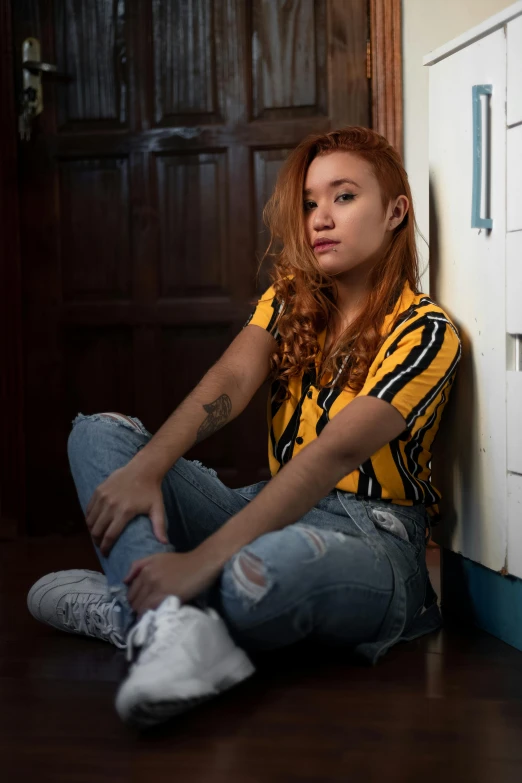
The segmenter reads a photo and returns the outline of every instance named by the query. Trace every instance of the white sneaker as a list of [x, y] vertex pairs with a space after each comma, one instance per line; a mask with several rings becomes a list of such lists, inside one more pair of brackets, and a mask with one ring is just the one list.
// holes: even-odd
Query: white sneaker
[[123, 614], [117, 599], [107, 600], [107, 579], [102, 573], [83, 569], [61, 571], [45, 575], [34, 584], [28, 593], [27, 602], [28, 609], [34, 618], [63, 631], [95, 637], [112, 643], [123, 650], [126, 646], [123, 625]]
[[233, 686], [253, 674], [255, 669], [245, 652], [234, 644], [221, 617], [210, 607], [204, 611], [189, 605], [182, 605], [176, 596], [168, 596], [156, 610], [148, 610], [129, 632], [127, 638], [127, 659], [131, 660], [134, 647], [142, 647], [139, 656], [131, 667], [127, 678], [120, 686], [116, 699], [116, 709], [122, 720], [140, 726], [150, 726], [160, 723]]

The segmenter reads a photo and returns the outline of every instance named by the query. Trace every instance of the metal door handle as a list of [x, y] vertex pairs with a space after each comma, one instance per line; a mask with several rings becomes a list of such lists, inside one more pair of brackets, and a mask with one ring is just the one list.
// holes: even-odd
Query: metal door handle
[[53, 73], [61, 80], [70, 81], [69, 75], [58, 72], [57, 65], [44, 62], [40, 59], [41, 55], [40, 43], [38, 39], [29, 37], [22, 42], [22, 92], [20, 99], [19, 132], [22, 140], [26, 141], [30, 139], [33, 121], [43, 110], [42, 73]]
[[484, 147], [488, 148], [490, 135], [489, 122], [489, 112], [486, 110], [486, 128], [482, 128], [482, 115], [480, 98], [483, 94], [487, 98], [492, 95], [493, 85], [473, 85], [472, 90], [473, 136], [473, 172], [472, 195], [472, 211], [471, 228], [493, 229], [493, 220], [489, 216], [481, 217], [480, 212], [482, 184], [482, 166], [484, 161], [485, 166], [486, 192], [485, 203], [488, 204], [489, 189], [491, 181], [490, 164], [487, 154], [484, 154]]
[[507, 343], [508, 355], [507, 368], [509, 371], [522, 372], [522, 335], [507, 333]]
[[57, 66], [52, 64], [33, 60], [25, 60], [23, 63], [23, 68], [33, 73], [43, 72], [48, 73], [53, 73], [57, 72]]

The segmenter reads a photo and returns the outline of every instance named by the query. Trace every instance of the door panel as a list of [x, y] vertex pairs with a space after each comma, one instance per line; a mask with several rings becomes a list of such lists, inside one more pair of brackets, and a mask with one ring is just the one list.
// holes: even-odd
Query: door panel
[[104, 158], [62, 159], [56, 161], [60, 215], [57, 242], [61, 258], [62, 278], [62, 303], [98, 301], [113, 302], [129, 300], [132, 294], [130, 223], [129, 162], [127, 158], [111, 157]]
[[60, 89], [56, 116], [58, 130], [67, 132], [75, 130], [100, 129], [120, 129], [128, 126], [128, 72], [127, 67], [129, 22], [126, 6], [130, 3], [117, 0], [59, 0], [55, 4], [54, 25], [49, 7], [41, 7], [42, 19], [53, 24], [55, 43], [55, 61], [60, 71], [74, 76], [65, 89]]
[[209, 0], [192, 0], [176, 3], [152, 0], [153, 34], [155, 124], [161, 126], [206, 124], [223, 122], [226, 97], [223, 89], [225, 81], [224, 67], [226, 60], [222, 55], [228, 43], [224, 35], [227, 3], [214, 3]]
[[269, 0], [255, 0], [252, 4], [252, 77], [253, 119], [290, 119], [295, 117], [322, 116], [327, 114], [326, 50], [325, 46], [326, 12], [326, 0], [294, 0], [285, 3], [273, 2]]
[[[82, 523], [66, 456], [67, 437], [75, 414], [114, 410], [139, 417], [153, 434], [242, 328], [257, 295], [269, 284], [266, 267], [256, 283], [256, 272], [268, 240], [261, 213], [286, 154], [307, 134], [347, 124], [370, 125], [370, 93], [366, 70], [368, 0], [135, 0], [22, 0], [13, 4], [17, 50], [26, 36], [39, 37], [44, 61], [54, 62], [71, 80], [44, 78], [45, 111], [34, 123], [31, 141], [19, 144], [25, 311], [26, 420], [28, 473], [29, 529], [33, 532], [66, 529]], [[185, 455], [212, 466], [231, 487], [268, 478], [265, 387], [236, 421]]]

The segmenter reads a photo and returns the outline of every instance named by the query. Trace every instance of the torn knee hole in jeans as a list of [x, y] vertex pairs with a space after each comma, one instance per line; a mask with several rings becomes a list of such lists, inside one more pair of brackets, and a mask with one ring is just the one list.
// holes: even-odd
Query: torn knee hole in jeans
[[239, 553], [233, 562], [232, 567], [232, 575], [238, 592], [255, 601], [259, 600], [267, 593], [269, 588], [266, 570], [264, 563], [256, 556], [248, 552], [244, 551]]
[[143, 432], [142, 428], [131, 418], [123, 414], [111, 412], [104, 412], [98, 414], [99, 417], [106, 418], [111, 420], [125, 427], [132, 429], [134, 429], [139, 432]]
[[[312, 545], [315, 555], [314, 559], [323, 556], [326, 552], [328, 548], [327, 536], [324, 535], [320, 530], [304, 525], [296, 525], [295, 529]], [[343, 532], [329, 530], [327, 535], [339, 540], [344, 540], [346, 537]]]
[[211, 468], [208, 467], [204, 465], [198, 460], [191, 460], [192, 464], [199, 468], [204, 472], [210, 473], [209, 474], [214, 477], [217, 477], [217, 473], [215, 469]]
[[[232, 561], [231, 573], [237, 592], [252, 601], [258, 601], [268, 593], [273, 583], [265, 563], [258, 557], [247, 550], [243, 550]], [[314, 553], [313, 560], [324, 555], [328, 548], [329, 540], [345, 541], [346, 537], [344, 533], [330, 530], [325, 533], [317, 529], [302, 525], [296, 525], [295, 529], [305, 538], [312, 548]], [[303, 560], [303, 565], [311, 560]]]
[[143, 434], [148, 434], [148, 432], [144, 426], [139, 420], [135, 421], [131, 418], [119, 413], [104, 412], [100, 413], [86, 415], [79, 413], [72, 422], [73, 427], [81, 421], [96, 421], [105, 420], [115, 426], [133, 430]]

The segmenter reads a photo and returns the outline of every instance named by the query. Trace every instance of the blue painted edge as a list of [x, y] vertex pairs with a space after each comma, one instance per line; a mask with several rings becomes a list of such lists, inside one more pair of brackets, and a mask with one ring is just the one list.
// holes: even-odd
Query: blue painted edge
[[482, 184], [482, 117], [480, 99], [481, 95], [492, 95], [492, 85], [473, 85], [472, 90], [473, 138], [473, 167], [472, 190], [472, 205], [471, 228], [484, 228], [491, 229], [493, 224], [492, 218], [480, 218], [480, 204]]
[[444, 618], [445, 612], [477, 626], [519, 650], [522, 650], [522, 579], [510, 575], [504, 576], [459, 554], [441, 547], [441, 610]]

